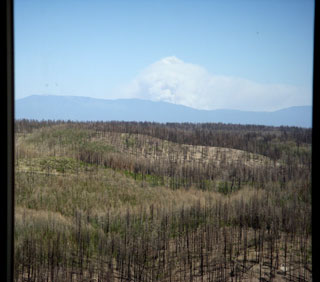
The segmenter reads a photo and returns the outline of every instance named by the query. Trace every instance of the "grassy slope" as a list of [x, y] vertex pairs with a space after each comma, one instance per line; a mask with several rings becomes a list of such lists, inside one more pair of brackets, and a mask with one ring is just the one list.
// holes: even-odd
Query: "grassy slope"
[[[167, 160], [174, 159], [179, 163], [188, 163], [193, 162], [221, 164], [222, 160], [226, 160], [226, 164], [241, 162], [242, 165], [251, 166], [258, 166], [271, 161], [267, 157], [257, 154], [249, 153], [245, 151], [230, 148], [201, 146], [195, 146], [176, 143], [144, 135], [110, 132], [103, 133], [87, 130], [79, 130], [71, 128], [66, 125], [59, 125], [52, 128], [46, 128], [34, 133], [30, 136], [25, 136], [27, 144], [32, 147], [32, 142], [36, 147], [33, 151], [39, 151], [41, 155], [47, 153], [52, 154], [57, 145], [73, 149], [77, 147], [86, 146], [86, 149], [95, 151], [100, 153], [109, 152], [124, 154], [139, 158]], [[65, 151], [58, 151], [55, 153], [65, 155]]]

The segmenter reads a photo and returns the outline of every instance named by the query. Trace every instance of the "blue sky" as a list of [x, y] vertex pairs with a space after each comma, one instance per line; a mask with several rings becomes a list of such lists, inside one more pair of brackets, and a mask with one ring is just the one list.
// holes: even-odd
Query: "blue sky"
[[204, 0], [196, 1], [186, 0], [172, 1], [76, 0], [15, 0], [15, 62], [16, 68], [15, 83], [16, 99], [36, 94], [69, 95], [102, 98], [140, 98], [154, 100], [161, 100], [201, 108], [235, 108], [245, 110], [274, 110], [282, 107], [311, 104], [312, 96], [314, 0], [260, 0], [214, 1]]

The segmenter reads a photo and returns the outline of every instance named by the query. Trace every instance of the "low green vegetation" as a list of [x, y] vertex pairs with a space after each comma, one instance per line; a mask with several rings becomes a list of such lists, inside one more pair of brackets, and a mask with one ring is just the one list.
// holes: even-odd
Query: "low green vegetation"
[[[216, 127], [212, 133], [213, 139], [219, 136], [221, 144], [210, 146], [196, 139], [197, 133], [192, 140], [192, 125], [175, 125], [179, 135], [174, 137], [171, 124], [164, 128], [157, 124], [135, 123], [88, 123], [38, 122], [25, 120], [16, 122], [15, 219], [15, 281], [223, 281], [240, 280], [308, 281], [312, 280], [311, 225], [311, 144], [300, 140], [310, 140], [308, 130], [289, 128], [256, 128], [256, 134], [248, 135], [248, 127], [223, 128], [220, 132]], [[243, 137], [234, 137], [234, 146], [223, 147], [233, 142], [223, 137], [236, 136], [234, 130]], [[210, 125], [203, 135], [210, 136]], [[282, 272], [281, 265], [285, 265], [289, 271]], [[243, 150], [246, 145], [250, 151]]]

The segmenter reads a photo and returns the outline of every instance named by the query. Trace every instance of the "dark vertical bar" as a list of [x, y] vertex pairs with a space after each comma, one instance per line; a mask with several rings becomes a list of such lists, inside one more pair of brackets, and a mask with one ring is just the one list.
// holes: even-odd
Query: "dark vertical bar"
[[0, 225], [3, 229], [1, 233], [0, 246], [1, 244], [0, 255], [1, 259], [0, 264], [0, 281], [13, 281], [13, 233], [14, 227], [13, 223], [14, 215], [14, 158], [14, 98], [14, 65], [13, 56], [14, 52], [13, 45], [13, 0], [1, 0], [0, 13], [1, 24], [0, 24], [2, 40], [0, 44], [1, 48], [1, 76], [0, 83], [1, 87], [0, 98], [0, 104], [1, 108], [0, 112], [1, 132], [1, 142], [2, 140], [0, 161], [1, 165], [1, 170], [0, 207], [1, 222]]

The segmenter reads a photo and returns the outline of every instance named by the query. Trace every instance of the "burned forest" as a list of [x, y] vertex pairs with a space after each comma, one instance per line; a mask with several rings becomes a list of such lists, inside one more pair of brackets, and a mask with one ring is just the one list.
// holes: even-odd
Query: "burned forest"
[[312, 281], [311, 166], [311, 148], [312, 132], [311, 128], [227, 124], [219, 123], [165, 123], [112, 121], [108, 122], [92, 122], [17, 120], [15, 126], [15, 239], [14, 269], [15, 281], [256, 281]]

